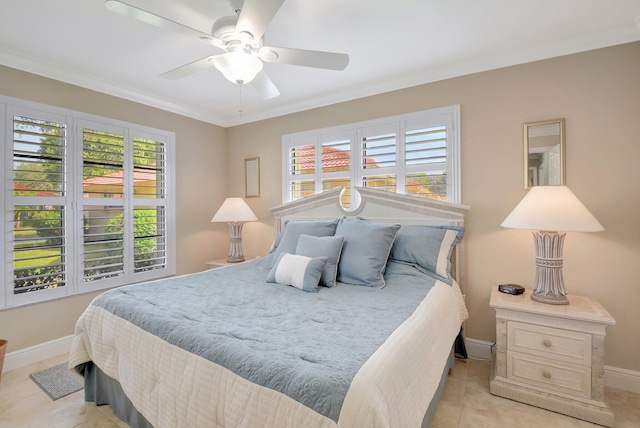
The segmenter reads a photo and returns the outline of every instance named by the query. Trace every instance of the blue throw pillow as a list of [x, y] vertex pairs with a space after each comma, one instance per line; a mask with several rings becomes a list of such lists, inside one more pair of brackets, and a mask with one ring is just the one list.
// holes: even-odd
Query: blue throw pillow
[[342, 217], [336, 229], [336, 236], [344, 236], [344, 243], [338, 266], [338, 282], [375, 287], [383, 287], [385, 283], [383, 274], [396, 233], [400, 228], [400, 224], [377, 223], [358, 218], [352, 218]]
[[327, 261], [324, 268], [321, 279], [321, 284], [327, 287], [332, 287], [336, 285], [337, 269], [337, 265], [340, 258], [344, 240], [344, 236], [332, 236], [318, 237], [307, 235], [300, 235], [296, 249], [295, 254], [310, 257], [327, 257]]
[[450, 258], [454, 247], [462, 238], [464, 231], [463, 227], [451, 226], [434, 226], [404, 225], [398, 232], [389, 257], [394, 260], [415, 265], [421, 270], [449, 284], [452, 283]]
[[286, 253], [295, 254], [298, 243], [299, 236], [303, 234], [314, 236], [334, 236], [339, 219], [327, 221], [316, 221], [294, 220], [287, 222], [284, 230], [276, 239], [274, 243], [275, 253], [273, 260], [277, 260], [281, 254]]
[[282, 253], [277, 259], [266, 280], [268, 282], [289, 285], [308, 292], [317, 292], [323, 269], [328, 258], [322, 257], [313, 258], [286, 253]]

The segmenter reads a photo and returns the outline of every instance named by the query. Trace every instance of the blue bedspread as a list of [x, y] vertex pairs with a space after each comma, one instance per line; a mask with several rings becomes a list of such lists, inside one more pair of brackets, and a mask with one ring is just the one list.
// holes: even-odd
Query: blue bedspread
[[279, 391], [337, 422], [349, 385], [361, 366], [399, 325], [412, 313], [434, 284], [435, 280], [412, 267], [393, 262], [389, 262], [385, 275], [387, 287], [380, 289], [338, 283], [334, 288], [321, 287], [319, 293], [307, 293], [292, 287], [265, 282], [268, 273], [269, 260], [269, 256], [251, 262], [185, 276], [114, 289], [96, 298], [93, 303], [123, 318], [170, 343], [209, 360], [254, 383]]

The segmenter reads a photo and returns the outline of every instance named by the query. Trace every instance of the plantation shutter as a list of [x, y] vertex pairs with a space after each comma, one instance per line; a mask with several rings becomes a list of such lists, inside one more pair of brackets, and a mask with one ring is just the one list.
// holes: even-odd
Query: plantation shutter
[[136, 135], [133, 139], [133, 198], [134, 210], [133, 215], [134, 237], [134, 273], [139, 276], [147, 272], [167, 268], [167, 251], [168, 247], [167, 228], [167, 183], [166, 162], [167, 149], [165, 139], [159, 136], [148, 136]]
[[353, 132], [335, 132], [322, 134], [320, 138], [321, 164], [320, 184], [322, 191], [329, 190], [341, 187], [345, 189], [341, 195], [341, 204], [347, 210], [351, 205], [351, 183], [353, 179], [351, 170], [352, 158], [352, 150]]
[[405, 131], [405, 192], [409, 194], [446, 200], [447, 190], [446, 172], [447, 164], [447, 139], [446, 126], [420, 127]]
[[316, 138], [310, 140], [302, 139], [294, 145], [288, 145], [286, 148], [286, 162], [283, 177], [285, 183], [287, 183], [287, 191], [289, 200], [296, 200], [306, 196], [313, 195], [316, 189], [316, 181], [315, 177], [316, 167]]
[[82, 121], [81, 125], [82, 139], [82, 183], [83, 193], [82, 204], [83, 238], [81, 256], [84, 283], [105, 282], [115, 285], [124, 283], [125, 267], [125, 247], [126, 231], [130, 226], [125, 215], [125, 138], [123, 129]]
[[67, 200], [68, 192], [67, 119], [63, 116], [10, 108], [12, 119], [12, 157], [13, 189], [11, 193], [13, 215], [6, 216], [8, 224], [5, 230], [12, 231], [11, 252], [13, 263], [13, 296], [9, 296], [9, 304], [29, 303], [36, 300], [36, 292], [46, 292], [54, 297], [67, 294], [69, 249], [67, 245], [69, 237]]
[[359, 176], [363, 187], [369, 187], [392, 192], [396, 192], [396, 179], [398, 172], [396, 168], [399, 151], [398, 149], [399, 129], [397, 124], [391, 124], [364, 128], [359, 131], [360, 135], [360, 140], [361, 158], [359, 172]]

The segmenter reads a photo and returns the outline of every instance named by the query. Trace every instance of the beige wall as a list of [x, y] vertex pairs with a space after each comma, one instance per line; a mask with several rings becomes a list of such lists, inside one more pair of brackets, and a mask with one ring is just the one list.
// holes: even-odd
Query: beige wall
[[606, 365], [640, 371], [640, 337], [637, 333], [640, 317], [640, 223], [637, 219], [640, 211], [640, 175], [637, 165], [640, 153], [640, 42], [456, 78], [228, 129], [228, 175], [229, 191], [236, 195], [243, 195], [242, 160], [247, 157], [259, 156], [261, 160], [261, 198], [248, 201], [261, 220], [244, 227], [245, 254], [261, 254], [267, 251], [273, 238], [273, 227], [268, 208], [281, 203], [281, 135], [296, 132], [455, 104], [461, 104], [462, 202], [472, 207], [467, 217], [466, 254], [467, 302], [470, 314], [466, 337], [494, 342], [494, 311], [488, 305], [490, 290], [503, 282], [516, 282], [530, 288], [535, 275], [533, 241], [530, 232], [500, 228], [500, 223], [524, 196], [522, 122], [562, 117], [566, 119], [567, 184], [607, 230], [601, 233], [570, 233], [566, 238], [564, 252], [564, 276], [568, 294], [596, 296], [616, 320], [618, 325], [607, 329]]
[[[205, 261], [225, 256], [227, 251], [228, 234], [226, 225], [213, 225], [209, 221], [226, 196], [226, 129], [114, 97], [0, 66], [0, 94], [89, 113], [171, 131], [176, 133], [177, 257], [177, 272], [181, 274], [202, 270], [206, 267]], [[93, 293], [25, 307], [0, 311], [0, 337], [9, 341], [8, 352], [14, 351], [72, 334], [77, 319], [96, 293]]]
[[[494, 313], [488, 306], [489, 291], [500, 282], [517, 282], [529, 287], [534, 278], [533, 243], [529, 232], [503, 229], [498, 225], [525, 194], [522, 188], [522, 122], [566, 117], [567, 157], [567, 184], [606, 228], [605, 232], [592, 234], [570, 233], [565, 241], [565, 282], [569, 293], [596, 296], [619, 323], [608, 329], [606, 365], [640, 371], [640, 336], [636, 332], [640, 319], [640, 223], [636, 220], [640, 207], [640, 174], [635, 166], [640, 155], [640, 42], [457, 78], [227, 129], [0, 66], [0, 94], [60, 106], [177, 132], [177, 226], [178, 274], [202, 270], [204, 261], [226, 256], [228, 241], [226, 226], [208, 223], [225, 196], [244, 196], [243, 158], [259, 156], [261, 161], [261, 198], [246, 200], [261, 220], [244, 226], [244, 254], [257, 255], [266, 253], [274, 237], [269, 207], [281, 204], [281, 135], [290, 133], [455, 104], [461, 104], [462, 164], [462, 203], [472, 206], [467, 218], [466, 251], [467, 301], [471, 317], [467, 325], [467, 337], [488, 341], [494, 341]], [[71, 334], [76, 319], [95, 295], [86, 295], [0, 312], [0, 337], [10, 339], [9, 352]]]

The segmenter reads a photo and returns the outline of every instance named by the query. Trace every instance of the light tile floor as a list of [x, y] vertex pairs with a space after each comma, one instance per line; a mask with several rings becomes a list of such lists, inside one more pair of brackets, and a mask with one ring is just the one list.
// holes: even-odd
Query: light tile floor
[[[433, 423], [432, 428], [496, 428], [573, 427], [584, 428], [597, 426], [590, 423], [491, 395], [489, 391], [489, 376], [490, 366], [488, 362], [473, 360], [458, 360], [449, 378]], [[0, 427], [12, 428], [33, 427], [104, 427], [111, 428], [128, 426], [114, 415], [108, 406], [98, 406], [85, 402], [82, 390], [54, 402], [31, 381], [28, 374], [65, 362], [68, 356], [64, 355], [4, 373], [0, 385]], [[606, 400], [615, 412], [615, 428], [640, 428], [640, 395], [615, 389], [606, 389]]]
[[[432, 428], [500, 428], [504, 427], [515, 428], [555, 428], [574, 427], [579, 428], [598, 427], [598, 425], [514, 401], [491, 395], [489, 391], [490, 363], [485, 361], [471, 360], [457, 360], [446, 384], [440, 404], [432, 424]], [[640, 428], [640, 394], [615, 389], [605, 388], [605, 399], [614, 412], [615, 428]]]

